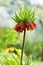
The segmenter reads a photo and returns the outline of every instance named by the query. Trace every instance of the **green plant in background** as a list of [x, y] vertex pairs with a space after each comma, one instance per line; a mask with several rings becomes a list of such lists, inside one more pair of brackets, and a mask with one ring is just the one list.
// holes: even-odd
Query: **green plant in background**
[[[15, 65], [13, 64], [18, 65], [19, 65], [19, 61], [17, 61], [17, 60], [14, 56], [13, 54], [6, 53], [8, 54], [0, 56], [0, 64], [3, 65]], [[1, 61], [2, 56], [3, 58]]]
[[17, 23], [18, 23], [15, 27], [14, 29], [18, 32], [23, 32], [24, 30], [23, 41], [22, 47], [21, 60], [20, 65], [23, 65], [22, 60], [23, 60], [23, 56], [24, 44], [25, 40], [26, 30], [32, 30], [36, 28], [36, 24], [34, 22], [35, 18], [36, 20], [35, 16], [35, 12], [30, 9], [25, 5], [24, 6], [23, 10], [22, 8], [18, 9], [20, 10], [17, 14], [15, 11], [15, 15], [11, 18]]
[[[10, 53], [5, 53], [7, 54], [0, 55], [0, 64], [3, 65], [20, 65], [20, 61], [19, 63], [20, 59], [17, 55], [16, 55], [13, 53], [14, 54]], [[24, 56], [23, 65], [32, 65], [30, 64], [35, 65], [42, 65], [43, 63], [38, 62], [34, 62], [26, 56]]]
[[[13, 28], [6, 28], [0, 27], [0, 53], [3, 49], [4, 48], [13, 46], [14, 48], [14, 45], [20, 43], [21, 41], [22, 36], [20, 39], [20, 34], [14, 31]], [[18, 39], [18, 40], [17, 41], [17, 39]]]
[[31, 55], [33, 60], [37, 60], [40, 61], [41, 59], [41, 51], [42, 47], [41, 46], [41, 42], [33, 41], [35, 42], [30, 42], [27, 40], [26, 40], [24, 49], [26, 50], [24, 50], [27, 56], [30, 56]]
[[[14, 53], [11, 52], [9, 53], [9, 51], [6, 53], [6, 51], [4, 53], [0, 55], [0, 63], [1, 65], [20, 65], [20, 54], [21, 54], [21, 50], [20, 49], [17, 49], [15, 48], [15, 50], [13, 50], [17, 52], [17, 54], [14, 52]], [[25, 58], [23, 60], [24, 65], [30, 65], [31, 63], [30, 59], [25, 55], [25, 52], [23, 57]], [[10, 49], [9, 49], [10, 50]], [[27, 60], [26, 59], [27, 59]], [[26, 60], [26, 61], [25, 60]]]

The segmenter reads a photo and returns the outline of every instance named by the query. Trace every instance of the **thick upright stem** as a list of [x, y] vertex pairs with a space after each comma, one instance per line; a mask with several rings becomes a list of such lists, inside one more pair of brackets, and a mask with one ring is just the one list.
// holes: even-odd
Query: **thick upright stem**
[[24, 46], [25, 40], [26, 30], [24, 30], [23, 39], [22, 50], [21, 56], [21, 60], [20, 65], [24, 65], [22, 63], [23, 58], [23, 54]]

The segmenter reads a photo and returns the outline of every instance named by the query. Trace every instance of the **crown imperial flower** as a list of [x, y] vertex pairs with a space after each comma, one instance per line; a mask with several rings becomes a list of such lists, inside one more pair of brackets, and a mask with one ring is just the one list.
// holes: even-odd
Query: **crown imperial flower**
[[22, 31], [26, 29], [29, 30], [34, 30], [36, 28], [36, 24], [33, 22], [29, 22], [25, 23], [21, 22], [17, 24], [14, 29], [15, 30], [18, 32], [24, 32]]
[[20, 10], [17, 14], [16, 12], [14, 17], [11, 18], [17, 23], [15, 27], [14, 26], [14, 30], [16, 30], [18, 32], [22, 32], [27, 29], [28, 30], [34, 30], [36, 27], [37, 26], [35, 22], [33, 21], [36, 19], [35, 16], [35, 12], [30, 9], [31, 8], [26, 7], [26, 6], [25, 4], [23, 10], [21, 7]]

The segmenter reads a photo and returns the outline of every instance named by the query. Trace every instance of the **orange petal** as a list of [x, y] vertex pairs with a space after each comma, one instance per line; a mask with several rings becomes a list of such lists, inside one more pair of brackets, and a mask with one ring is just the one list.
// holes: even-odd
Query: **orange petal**
[[27, 22], [26, 25], [27, 30], [32, 30], [36, 28], [36, 24], [33, 22]]
[[23, 32], [24, 29], [25, 31], [25, 24], [22, 22], [21, 22], [17, 24], [14, 29], [18, 32]]

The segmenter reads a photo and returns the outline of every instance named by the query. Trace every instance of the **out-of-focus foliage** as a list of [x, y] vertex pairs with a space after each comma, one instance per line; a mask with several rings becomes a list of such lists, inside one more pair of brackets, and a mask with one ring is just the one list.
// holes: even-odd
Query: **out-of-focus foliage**
[[[0, 54], [0, 64], [2, 64], [3, 65], [4, 64], [4, 65], [7, 65], [8, 64], [8, 65], [14, 65], [15, 64], [15, 65], [20, 65], [20, 56], [21, 56], [21, 50], [19, 49], [17, 49], [13, 47], [12, 48], [14, 48], [14, 50], [15, 52], [11, 52], [9, 53], [9, 51], [6, 51], [4, 50], [5, 51]], [[23, 65], [30, 65], [31, 64], [31, 60], [25, 55], [25, 52], [23, 56], [25, 58], [23, 59]], [[9, 48], [9, 50], [11, 49]], [[15, 52], [17, 52], [17, 54]], [[1, 60], [1, 58], [3, 59]], [[26, 59], [27, 59], [27, 60]], [[26, 61], [25, 60], [26, 60]]]
[[25, 46], [25, 50], [24, 50], [25, 52], [28, 56], [32, 56], [32, 59], [36, 60], [34, 59], [41, 60], [41, 52], [42, 46], [42, 42], [39, 42], [35, 41], [31, 43], [28, 41], [26, 41]]
[[4, 28], [0, 27], [0, 52], [1, 50], [2, 49], [8, 47], [13, 46], [18, 43], [20, 43], [22, 40], [21, 41], [22, 37], [20, 39], [20, 34], [15, 32], [13, 29], [14, 28]]
[[[0, 63], [2, 65], [4, 64], [4, 65], [14, 65], [15, 64], [15, 65], [20, 65], [20, 57], [17, 54], [15, 54], [15, 52], [14, 53], [11, 52], [10, 54], [9, 52], [6, 51], [6, 52], [5, 51], [4, 52], [2, 52], [2, 54], [0, 55]], [[32, 59], [28, 57], [25, 54], [23, 55], [24, 58], [23, 58], [23, 65], [31, 65], [32, 64], [32, 65], [37, 65], [38, 64], [38, 65], [42, 65], [43, 63], [42, 62], [32, 61]], [[19, 49], [18, 50], [16, 49], [16, 51], [18, 51], [17, 53], [21, 54], [21, 52], [20, 51], [22, 50], [19, 50]], [[20, 52], [20, 53], [19, 52]]]

